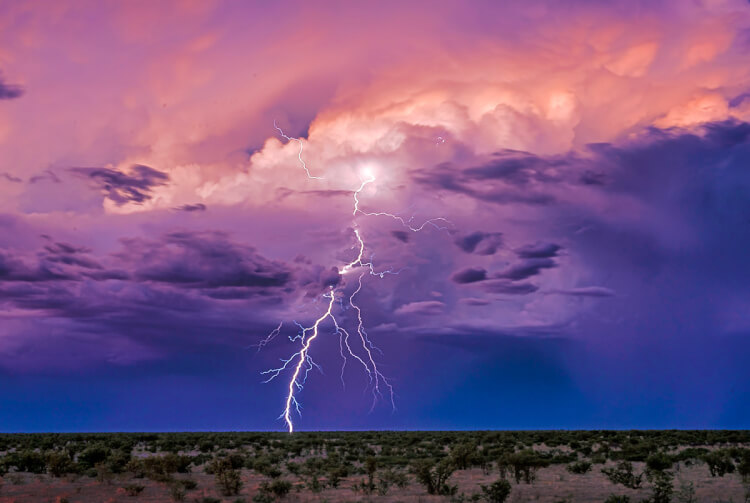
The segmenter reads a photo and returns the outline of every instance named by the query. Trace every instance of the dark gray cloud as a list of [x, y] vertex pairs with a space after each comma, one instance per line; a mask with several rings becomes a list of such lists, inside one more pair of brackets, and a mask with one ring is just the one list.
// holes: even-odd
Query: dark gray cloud
[[2, 73], [0, 73], [0, 100], [6, 100], [15, 99], [21, 97], [24, 93], [24, 89], [20, 86], [6, 83], [3, 77]]
[[554, 163], [525, 152], [506, 151], [501, 153], [496, 154], [494, 158], [484, 164], [466, 169], [463, 173], [471, 179], [484, 180], [490, 180], [494, 179], [501, 180], [512, 185], [523, 186], [536, 179], [542, 178], [543, 168]]
[[463, 298], [459, 299], [459, 303], [469, 306], [476, 307], [486, 306], [492, 303], [489, 299], [472, 297]]
[[196, 203], [194, 204], [187, 204], [176, 207], [175, 209], [182, 211], [191, 212], [199, 212], [206, 211], [207, 207], [204, 203]]
[[89, 249], [59, 242], [55, 242], [51, 241], [34, 255], [30, 254], [22, 254], [8, 250], [0, 250], [0, 281], [11, 282], [26, 282], [31, 283], [69, 281], [77, 282], [89, 279], [97, 280], [116, 279], [124, 279], [128, 277], [126, 273], [120, 270], [106, 270], [98, 261], [91, 257]]
[[102, 265], [86, 255], [92, 250], [82, 247], [78, 247], [65, 243], [56, 242], [48, 244], [44, 248], [46, 253], [42, 254], [43, 260], [49, 263], [53, 263], [77, 266], [86, 269], [102, 269]]
[[88, 178], [93, 181], [98, 188], [103, 191], [105, 195], [119, 206], [128, 203], [140, 204], [152, 198], [151, 192], [154, 187], [165, 185], [170, 178], [167, 174], [145, 165], [135, 165], [130, 168], [130, 174], [110, 168], [71, 168], [72, 172]]
[[455, 282], [459, 284], [465, 284], [478, 282], [483, 281], [487, 278], [487, 272], [485, 269], [478, 267], [473, 267], [459, 270], [450, 277]]
[[539, 287], [530, 283], [520, 283], [504, 279], [491, 279], [481, 283], [482, 288], [489, 293], [516, 295], [525, 295], [533, 293], [537, 291]]
[[615, 291], [606, 287], [596, 286], [590, 286], [588, 287], [578, 287], [569, 289], [553, 290], [549, 291], [548, 293], [570, 296], [581, 297], [611, 297], [616, 295]]
[[139, 280], [165, 283], [188, 288], [209, 288], [232, 287], [257, 288], [278, 287], [286, 285], [291, 277], [291, 269], [280, 262], [268, 260], [257, 253], [254, 248], [232, 242], [226, 234], [221, 232], [183, 232], [170, 232], [157, 241], [138, 239], [126, 239], [122, 241], [128, 251], [118, 254], [120, 258], [133, 264], [135, 268], [134, 274]]
[[479, 231], [466, 234], [462, 234], [455, 238], [454, 242], [460, 249], [467, 253], [474, 253], [478, 255], [493, 255], [502, 245], [502, 234], [496, 232], [490, 233]]
[[47, 180], [56, 183], [61, 183], [60, 179], [53, 171], [49, 170], [45, 170], [45, 171], [39, 174], [32, 176], [29, 180], [29, 184], [35, 184], [39, 182]]
[[400, 241], [405, 243], [409, 241], [410, 237], [410, 233], [406, 231], [396, 230], [395, 231], [391, 231], [391, 233], [394, 237]]
[[474, 168], [464, 169], [451, 163], [443, 163], [431, 169], [420, 169], [412, 172], [412, 176], [416, 182], [432, 189], [443, 190], [464, 194], [477, 200], [499, 204], [511, 204], [516, 203], [537, 206], [546, 206], [556, 202], [556, 198], [551, 194], [544, 191], [545, 184], [561, 182], [560, 177], [546, 176], [539, 176], [534, 178], [539, 182], [528, 186], [529, 176], [525, 183], [512, 177], [508, 178], [496, 177], [491, 176], [491, 171], [486, 171], [482, 168]]
[[540, 242], [532, 245], [526, 245], [516, 250], [517, 255], [522, 258], [551, 258], [557, 256], [557, 252], [561, 249], [561, 246], [554, 243], [544, 243]]
[[526, 279], [539, 274], [544, 269], [553, 268], [557, 265], [552, 259], [546, 258], [532, 258], [530, 259], [525, 259], [515, 264], [514, 264], [499, 272], [494, 274], [494, 277], [503, 279], [507, 279], [515, 281]]
[[12, 175], [6, 172], [2, 172], [4, 173], [0, 173], [0, 176], [6, 179], [7, 181], [15, 183], [22, 183], [23, 181], [22, 179]]

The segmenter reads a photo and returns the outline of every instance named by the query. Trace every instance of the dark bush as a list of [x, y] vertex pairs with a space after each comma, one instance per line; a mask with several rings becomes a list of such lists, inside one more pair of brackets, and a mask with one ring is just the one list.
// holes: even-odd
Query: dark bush
[[124, 490], [128, 496], [136, 496], [140, 494], [144, 489], [143, 485], [134, 484], [130, 484], [123, 487]]
[[646, 461], [646, 466], [648, 470], [657, 471], [661, 471], [671, 469], [674, 463], [673, 458], [667, 454], [662, 452], [661, 452], [650, 455]]
[[261, 487], [265, 487], [265, 490], [271, 493], [277, 497], [282, 498], [286, 496], [292, 489], [292, 485], [289, 481], [277, 479], [269, 483], [265, 481]]
[[587, 461], [581, 461], [569, 464], [566, 468], [570, 473], [577, 474], [584, 474], [590, 471], [592, 467], [592, 463]]
[[726, 474], [735, 472], [735, 466], [731, 458], [727, 452], [723, 450], [716, 450], [703, 455], [702, 460], [708, 465], [711, 476], [714, 477], [718, 476], [722, 477]]
[[454, 495], [458, 487], [448, 485], [447, 481], [454, 471], [454, 467], [452, 461], [447, 458], [437, 462], [432, 462], [428, 460], [420, 460], [414, 464], [413, 470], [418, 482], [424, 486], [429, 494], [446, 495]]
[[511, 484], [505, 479], [502, 478], [489, 485], [481, 485], [482, 495], [484, 499], [490, 503], [504, 503], [510, 494], [511, 492]]
[[181, 484], [177, 482], [172, 482], [169, 487], [170, 495], [173, 501], [181, 502], [185, 500], [186, 492], [185, 487]]
[[478, 461], [477, 446], [471, 443], [464, 443], [457, 445], [451, 449], [451, 458], [457, 470], [464, 470], [468, 468]]
[[532, 483], [535, 479], [536, 475], [536, 471], [540, 468], [548, 466], [549, 461], [532, 450], [528, 449], [515, 453], [506, 454], [498, 460], [498, 467], [501, 473], [501, 477], [505, 478], [508, 472], [512, 473], [517, 483], [523, 481], [528, 484]]
[[242, 486], [242, 482], [239, 470], [232, 468], [232, 464], [230, 460], [224, 458], [215, 460], [212, 464], [212, 469], [218, 489], [223, 496], [230, 496], [238, 494]]
[[653, 485], [653, 493], [650, 499], [650, 503], [670, 503], [673, 493], [673, 477], [672, 472], [652, 470], [647, 472], [648, 479]]
[[604, 468], [600, 470], [604, 473], [612, 483], [619, 484], [632, 489], [636, 489], [641, 487], [643, 474], [634, 475], [632, 463], [625, 461], [620, 461], [615, 468]]
[[47, 454], [46, 460], [48, 473], [54, 477], [61, 477], [67, 474], [74, 473], [77, 471], [77, 466], [66, 452], [54, 451]]
[[106, 461], [110, 454], [111, 450], [104, 444], [93, 444], [79, 453], [77, 460], [82, 471], [89, 470], [98, 464]]

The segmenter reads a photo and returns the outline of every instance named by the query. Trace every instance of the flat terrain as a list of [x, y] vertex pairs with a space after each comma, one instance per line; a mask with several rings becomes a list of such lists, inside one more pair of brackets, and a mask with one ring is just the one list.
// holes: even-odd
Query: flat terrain
[[[0, 503], [7, 502], [231, 502], [313, 501], [432, 502], [492, 501], [524, 502], [669, 502], [750, 502], [750, 431], [552, 431], [548, 432], [349, 432], [277, 434], [271, 433], [80, 434], [0, 435]], [[500, 490], [492, 500], [489, 487], [494, 483]]]

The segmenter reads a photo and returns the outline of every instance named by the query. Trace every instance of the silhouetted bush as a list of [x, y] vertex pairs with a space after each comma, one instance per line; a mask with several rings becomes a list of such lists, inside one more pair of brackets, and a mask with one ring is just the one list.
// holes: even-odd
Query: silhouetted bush
[[500, 471], [501, 477], [505, 478], [508, 473], [512, 473], [517, 484], [523, 481], [528, 484], [532, 483], [535, 479], [537, 470], [541, 468], [549, 465], [549, 461], [532, 450], [528, 449], [515, 453], [507, 454], [501, 457], [498, 461], [498, 467]]
[[734, 472], [735, 466], [731, 458], [727, 452], [723, 450], [716, 450], [703, 455], [702, 460], [708, 465], [711, 476], [714, 477], [718, 476], [722, 477], [726, 474]]
[[653, 485], [651, 498], [649, 499], [649, 503], [670, 503], [673, 493], [673, 477], [672, 472], [656, 470], [647, 470], [647, 476], [649, 480]]
[[504, 503], [510, 494], [511, 492], [511, 484], [505, 479], [502, 478], [489, 485], [481, 485], [482, 495], [484, 499], [490, 503]]
[[424, 486], [429, 494], [446, 495], [454, 495], [458, 487], [448, 485], [447, 481], [455, 469], [451, 460], [446, 458], [437, 462], [432, 462], [428, 460], [420, 460], [414, 464], [413, 469], [415, 475], [418, 482]]
[[452, 447], [450, 455], [453, 463], [457, 470], [463, 470], [468, 468], [478, 461], [479, 457], [477, 453], [477, 445], [470, 443], [462, 443]]
[[213, 460], [211, 470], [214, 475], [217, 487], [223, 496], [229, 496], [238, 494], [242, 486], [242, 483], [239, 471], [233, 468], [230, 460], [225, 458]]
[[123, 488], [125, 492], [128, 496], [136, 496], [140, 494], [144, 489], [144, 485], [134, 484], [130, 484], [123, 487]]
[[634, 489], [641, 487], [643, 474], [634, 475], [632, 463], [626, 461], [622, 461], [617, 464], [615, 468], [604, 468], [600, 470], [604, 473], [613, 484], [620, 484], [626, 487]]
[[54, 451], [47, 454], [46, 460], [48, 473], [54, 477], [61, 477], [67, 474], [76, 473], [77, 469], [77, 466], [68, 454], [67, 452]]
[[650, 455], [646, 461], [646, 466], [648, 470], [654, 470], [659, 471], [666, 470], [672, 468], [674, 461], [672, 457], [665, 453], [661, 452]]
[[97, 443], [87, 447], [78, 454], [77, 461], [80, 467], [81, 471], [85, 471], [95, 467], [95, 465], [106, 461], [110, 454], [111, 450], [105, 445], [101, 443]]
[[580, 461], [573, 463], [569, 464], [566, 468], [570, 473], [577, 474], [584, 474], [590, 471], [593, 463], [586, 461]]

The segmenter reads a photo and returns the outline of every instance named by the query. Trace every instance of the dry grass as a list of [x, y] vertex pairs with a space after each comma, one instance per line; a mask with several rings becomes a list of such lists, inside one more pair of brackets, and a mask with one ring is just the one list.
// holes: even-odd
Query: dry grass
[[[87, 503], [96, 502], [109, 503], [128, 502], [163, 503], [172, 501], [167, 484], [144, 479], [135, 479], [125, 475], [118, 475], [108, 482], [99, 482], [89, 477], [69, 477], [57, 479], [46, 475], [10, 474], [4, 477], [0, 495], [0, 503], [18, 503], [55, 502], [67, 500], [71, 503]], [[599, 471], [603, 465], [595, 465], [591, 472], [577, 476], [566, 471], [564, 466], [556, 465], [538, 471], [534, 484], [514, 484], [509, 502], [524, 502], [555, 503], [563, 501], [579, 503], [602, 503], [611, 493], [629, 495], [634, 503], [648, 497], [652, 490], [647, 482], [642, 489], [634, 490], [614, 485]], [[303, 482], [287, 476], [296, 486], [283, 501], [294, 502], [321, 502], [337, 503], [361, 501], [376, 503], [405, 502], [449, 502], [451, 497], [427, 495], [422, 487], [413, 481], [403, 489], [391, 488], [386, 495], [364, 495], [353, 491], [352, 486], [364, 476], [344, 478], [337, 489], [328, 488], [316, 494], [304, 488]], [[675, 476], [675, 488], [682, 481], [693, 483], [698, 503], [732, 502], [744, 502], [744, 489], [737, 475], [711, 478], [705, 464], [688, 467], [682, 466]], [[186, 501], [193, 502], [205, 496], [220, 498], [222, 501], [231, 503], [242, 497], [250, 503], [261, 483], [266, 478], [248, 470], [242, 470], [243, 488], [238, 496], [221, 497], [216, 490], [214, 477], [197, 468], [189, 477], [198, 483], [198, 488], [187, 493]], [[497, 479], [497, 473], [485, 474], [479, 468], [455, 472], [449, 482], [458, 486], [458, 492], [469, 495], [480, 491], [480, 484], [487, 484]], [[128, 496], [123, 488], [129, 484], [139, 484], [146, 488], [137, 496]], [[643, 465], [636, 463], [636, 469], [641, 470]], [[188, 478], [184, 474], [176, 478]]]

